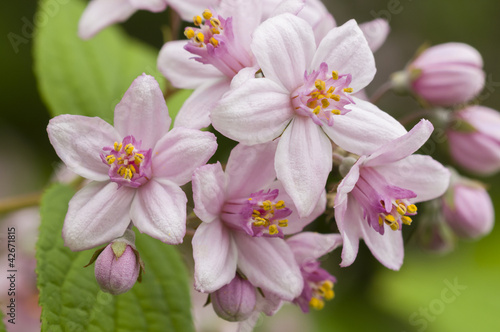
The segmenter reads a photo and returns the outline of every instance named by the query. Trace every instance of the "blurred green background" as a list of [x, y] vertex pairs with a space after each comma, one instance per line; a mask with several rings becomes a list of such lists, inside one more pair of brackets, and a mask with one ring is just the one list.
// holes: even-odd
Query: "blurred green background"
[[[479, 331], [500, 331], [500, 231], [497, 226], [492, 233], [478, 242], [458, 242], [455, 251], [447, 255], [430, 254], [410, 245], [406, 248], [405, 262], [400, 272], [389, 271], [377, 262], [363, 245], [356, 261], [351, 267], [343, 269], [338, 268], [340, 251], [333, 252], [324, 263], [338, 279], [336, 286], [336, 298], [321, 311], [303, 316], [296, 307], [286, 308], [274, 318], [266, 318], [259, 322], [259, 331], [283, 331], [293, 321], [292, 327], [309, 331]], [[498, 44], [500, 0], [469, 1], [461, 0], [374, 0], [330, 1], [325, 2], [339, 25], [351, 18], [364, 22], [379, 16], [388, 19], [392, 30], [386, 43], [376, 54], [378, 73], [368, 91], [373, 92], [376, 87], [386, 81], [392, 72], [402, 69], [418, 47], [425, 42], [436, 44], [451, 41], [468, 43], [478, 49], [483, 56], [488, 83], [481, 96], [483, 105], [500, 110], [500, 48]], [[7, 171], [0, 172], [1, 187], [0, 198], [42, 190], [57, 162], [57, 157], [48, 141], [45, 129], [49, 119], [48, 113], [38, 93], [32, 66], [32, 23], [37, 1], [10, 1], [1, 3], [0, 22], [3, 37], [1, 45], [1, 88], [0, 139]], [[157, 14], [138, 12], [124, 26], [127, 32], [159, 49], [163, 42], [162, 32], [169, 18], [169, 12]], [[417, 108], [415, 101], [389, 93], [378, 105], [384, 110], [400, 115]], [[489, 185], [492, 198], [500, 212], [500, 176], [482, 179]], [[9, 38], [9, 33], [19, 36], [14, 47]], [[448, 295], [455, 291], [453, 300], [442, 295], [446, 291]]]

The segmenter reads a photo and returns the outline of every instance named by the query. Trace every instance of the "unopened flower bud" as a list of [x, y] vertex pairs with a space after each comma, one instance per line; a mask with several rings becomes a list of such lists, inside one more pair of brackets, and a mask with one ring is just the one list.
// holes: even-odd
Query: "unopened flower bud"
[[228, 284], [211, 294], [211, 300], [214, 310], [218, 316], [228, 321], [242, 321], [248, 319], [254, 310], [256, 303], [256, 289], [249, 281], [242, 278], [237, 274], [233, 280]]
[[483, 61], [479, 52], [469, 45], [461, 43], [446, 43], [427, 48], [421, 52], [411, 64], [404, 71], [396, 73], [393, 77], [393, 84], [396, 90], [408, 89], [424, 100], [433, 105], [440, 106], [451, 106], [467, 102], [473, 99], [483, 89], [485, 82], [485, 74], [483, 70]]
[[138, 279], [141, 267], [139, 263], [139, 259], [131, 245], [121, 241], [115, 241], [106, 247], [99, 255], [95, 263], [95, 277], [102, 291], [116, 295], [124, 293], [131, 289]]
[[491, 174], [500, 170], [500, 113], [495, 110], [481, 106], [470, 106], [454, 113], [451, 125], [447, 131], [447, 135], [449, 142], [451, 157], [461, 166], [473, 172], [484, 174]]
[[464, 178], [457, 178], [451, 185], [447, 192], [443, 197], [443, 213], [448, 224], [457, 235], [462, 238], [472, 239], [486, 235], [492, 230], [494, 222], [494, 208], [490, 197], [484, 187], [480, 184]]

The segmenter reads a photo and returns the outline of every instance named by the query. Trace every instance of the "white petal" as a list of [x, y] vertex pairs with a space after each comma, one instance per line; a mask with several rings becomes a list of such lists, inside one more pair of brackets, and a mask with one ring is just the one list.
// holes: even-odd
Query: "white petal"
[[220, 213], [225, 200], [226, 177], [219, 162], [216, 164], [211, 164], [200, 167], [193, 173], [192, 181], [193, 197], [195, 205], [194, 212], [201, 220], [207, 223], [212, 221], [219, 216]]
[[340, 234], [323, 234], [312, 232], [304, 232], [291, 237], [286, 241], [294, 253], [295, 258], [299, 265], [317, 260], [319, 258], [327, 254], [342, 244], [342, 238]]
[[365, 22], [359, 25], [364, 35], [368, 42], [368, 44], [372, 52], [376, 52], [384, 43], [390, 31], [390, 27], [388, 21], [382, 18], [378, 18], [371, 21]]
[[80, 38], [85, 39], [91, 38], [98, 32], [109, 25], [127, 20], [137, 9], [128, 1], [120, 0], [91, 0], [81, 17], [79, 22], [78, 31]]

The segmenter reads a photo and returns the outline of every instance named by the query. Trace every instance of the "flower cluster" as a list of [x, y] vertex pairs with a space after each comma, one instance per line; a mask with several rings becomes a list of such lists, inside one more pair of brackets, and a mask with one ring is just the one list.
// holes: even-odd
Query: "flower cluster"
[[[174, 120], [173, 130], [163, 94], [154, 78], [144, 74], [136, 78], [115, 109], [113, 126], [100, 119], [64, 114], [51, 120], [47, 132], [56, 152], [70, 170], [91, 181], [71, 199], [63, 230], [64, 243], [72, 250], [83, 250], [110, 243], [96, 259], [96, 277], [102, 289], [117, 294], [132, 288], [142, 268], [133, 240], [122, 240], [132, 227], [170, 245], [181, 243], [186, 233], [186, 195], [182, 187], [191, 181], [194, 211], [198, 223], [193, 231], [194, 288], [209, 295], [215, 312], [224, 319], [252, 326], [261, 312], [272, 316], [286, 301], [297, 305], [305, 312], [321, 308], [334, 297], [335, 276], [320, 266], [319, 259], [341, 245], [342, 268], [354, 263], [361, 238], [377, 260], [390, 269], [399, 270], [404, 256], [402, 229], [419, 223], [420, 201], [443, 201], [443, 213], [458, 235], [472, 238], [486, 233], [492, 228], [492, 207], [484, 188], [455, 176], [450, 184], [450, 170], [428, 155], [415, 154], [432, 135], [434, 124], [421, 118], [411, 130], [366, 99], [364, 89], [377, 73], [373, 52], [381, 46], [389, 31], [388, 23], [380, 19], [360, 25], [353, 19], [339, 26], [318, 0], [207, 1], [198, 10], [199, 1], [116, 1], [92, 0], [80, 22], [80, 36], [89, 38], [106, 25], [127, 19], [137, 8], [160, 12], [169, 4], [185, 18], [191, 11], [192, 22], [184, 31], [184, 39], [166, 42], [158, 56], [158, 68], [175, 88], [195, 89]], [[410, 91], [423, 105], [463, 107], [445, 113], [452, 156], [465, 168], [484, 173], [499, 170], [499, 116], [495, 111], [479, 106], [462, 106], [481, 91], [484, 81], [481, 56], [472, 47], [458, 43], [433, 46], [422, 53], [403, 71], [394, 74], [391, 88]], [[210, 126], [221, 134], [239, 143], [226, 159], [207, 164], [217, 148], [214, 134], [200, 129]], [[324, 234], [302, 230], [328, 210], [334, 214], [338, 233]]]

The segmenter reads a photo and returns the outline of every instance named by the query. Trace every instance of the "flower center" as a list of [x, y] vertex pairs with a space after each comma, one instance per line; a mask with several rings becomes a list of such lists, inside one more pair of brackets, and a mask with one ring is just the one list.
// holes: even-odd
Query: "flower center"
[[349, 95], [353, 90], [349, 85], [353, 77], [349, 74], [340, 75], [337, 71], [328, 72], [328, 65], [325, 63], [321, 63], [319, 71], [314, 71], [308, 75], [306, 73], [304, 84], [292, 93], [292, 103], [297, 113], [304, 116], [309, 116], [316, 124], [321, 125], [325, 123], [330, 126], [333, 126], [334, 116], [339, 115], [344, 115], [350, 111], [344, 106], [355, 103]]
[[109, 174], [111, 180], [121, 185], [125, 185], [133, 187], [139, 187], [144, 181], [138, 181], [144, 178], [147, 180], [147, 172], [150, 165], [151, 154], [152, 150], [140, 150], [141, 142], [137, 142], [133, 136], [126, 136], [122, 142], [114, 142], [113, 146], [109, 146], [102, 148], [106, 153], [101, 154], [102, 161], [110, 167], [108, 174]]
[[[388, 226], [394, 231], [402, 228], [402, 224], [411, 225], [412, 221], [410, 216], [417, 215], [417, 209], [416, 205], [412, 204], [406, 199], [398, 199], [391, 203], [393, 204], [389, 213], [383, 212], [378, 214], [378, 219], [379, 225], [381, 228], [385, 222]], [[382, 200], [380, 203], [385, 210], [385, 204]]]
[[330, 280], [326, 280], [322, 281], [314, 282], [309, 282], [309, 286], [311, 287], [312, 295], [311, 299], [309, 301], [309, 306], [314, 309], [319, 310], [323, 309], [325, 303], [324, 300], [329, 300], [333, 299], [335, 295], [333, 289], [334, 283]]
[[194, 16], [193, 21], [195, 27], [189, 27], [185, 29], [184, 34], [190, 41], [183, 47], [188, 51], [198, 56], [193, 59], [204, 64], [210, 64], [214, 66], [227, 76], [231, 78], [239, 72], [242, 68], [251, 66], [252, 62], [247, 50], [241, 45], [233, 33], [232, 22], [232, 17], [227, 18], [217, 15], [208, 9], [206, 9], [201, 16]]

